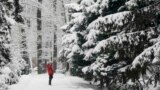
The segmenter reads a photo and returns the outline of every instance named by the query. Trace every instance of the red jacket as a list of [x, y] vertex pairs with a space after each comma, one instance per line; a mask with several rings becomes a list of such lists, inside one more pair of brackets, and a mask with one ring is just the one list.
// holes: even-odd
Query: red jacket
[[48, 75], [53, 75], [54, 71], [53, 66], [52, 68], [52, 64], [47, 64], [47, 67]]

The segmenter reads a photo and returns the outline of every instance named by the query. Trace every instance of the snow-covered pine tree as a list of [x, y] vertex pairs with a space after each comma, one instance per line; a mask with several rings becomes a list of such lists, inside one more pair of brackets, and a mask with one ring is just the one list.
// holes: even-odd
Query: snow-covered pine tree
[[17, 20], [18, 22], [22, 21], [22, 20], [18, 14], [20, 12], [16, 12], [16, 10], [20, 10], [20, 8], [17, 8], [18, 4], [17, 0], [0, 0], [0, 89], [5, 90], [7, 87], [7, 85], [13, 84], [17, 82], [18, 80], [18, 76], [20, 75], [20, 71], [23, 67], [23, 64], [25, 64], [25, 62], [19, 58], [15, 58], [16, 56], [12, 54], [13, 48], [11, 48], [11, 26], [16, 23]]
[[[63, 39], [63, 47], [60, 53], [60, 59], [66, 61], [71, 61], [75, 70], [86, 65], [91, 64], [84, 68], [83, 69], [84, 73], [90, 73], [93, 77], [93, 79], [100, 81], [101, 86], [105, 85], [108, 87], [112, 87], [116, 84], [116, 87], [122, 86], [131, 82], [135, 84], [135, 86], [142, 85], [147, 85], [150, 79], [156, 76], [154, 70], [151, 70], [151, 67], [155, 66], [153, 69], [158, 66], [153, 65], [154, 63], [159, 61], [159, 26], [160, 14], [159, 10], [160, 8], [160, 4], [159, 0], [81, 0], [80, 2], [67, 5], [71, 17], [71, 21], [66, 25], [62, 28], [65, 32]], [[90, 62], [84, 64], [84, 60]]]
[[63, 29], [65, 33], [62, 40], [63, 40], [62, 43], [63, 47], [61, 51], [60, 52], [59, 57], [62, 61], [66, 62], [65, 61], [69, 63], [69, 69], [72, 75], [82, 75], [79, 73], [82, 73], [81, 70], [82, 67], [90, 64], [90, 61], [85, 61], [83, 60], [84, 56], [84, 53], [82, 49], [82, 45], [85, 41], [85, 38], [84, 38], [86, 31], [86, 27], [88, 26], [89, 22], [93, 21], [95, 19], [92, 17], [99, 17], [95, 14], [84, 12], [83, 13], [83, 8], [80, 4], [74, 3], [72, 4], [67, 4], [66, 6], [68, 7], [68, 11], [70, 14], [70, 16], [69, 16], [71, 20], [68, 24], [61, 28]]
[[[117, 87], [118, 82], [125, 84], [130, 80], [135, 83], [139, 83], [139, 85], [143, 85], [144, 83], [146, 86], [145, 78], [143, 77], [149, 77], [146, 75], [152, 75], [150, 74], [154, 72], [148, 72], [147, 74], [147, 71], [151, 71], [149, 67], [153, 65], [151, 62], [153, 59], [155, 55], [151, 55], [154, 53], [154, 50], [150, 50], [146, 55], [146, 50], [142, 57], [141, 54], [144, 50], [145, 49], [155, 44], [156, 43], [151, 41], [155, 39], [159, 36], [158, 28], [159, 22], [158, 20], [159, 16], [159, 11], [160, 7], [159, 2], [155, 0], [153, 1], [149, 1], [147, 2], [130, 0], [131, 1], [126, 2], [125, 6], [123, 7], [128, 7], [127, 11], [120, 12], [110, 15], [105, 16], [100, 19], [98, 19], [89, 25], [89, 28], [92, 29], [100, 30], [101, 28], [106, 31], [101, 34], [107, 33], [105, 34], [110, 34], [110, 29], [112, 33], [113, 31], [112, 35], [109, 35], [105, 40], [101, 40], [94, 48], [92, 52], [94, 56], [98, 55], [97, 56], [96, 62], [91, 65], [90, 68], [93, 72], [98, 77], [102, 83], [106, 82], [108, 86], [114, 83]], [[128, 4], [134, 4], [138, 6], [134, 7], [130, 8], [132, 7]], [[110, 28], [106, 27], [101, 27], [101, 25], [107, 26], [111, 24]], [[114, 82], [113, 82], [112, 78], [114, 78]], [[143, 2], [143, 6], [141, 3]], [[139, 59], [139, 55], [141, 56]], [[98, 24], [97, 26], [95, 25]]]

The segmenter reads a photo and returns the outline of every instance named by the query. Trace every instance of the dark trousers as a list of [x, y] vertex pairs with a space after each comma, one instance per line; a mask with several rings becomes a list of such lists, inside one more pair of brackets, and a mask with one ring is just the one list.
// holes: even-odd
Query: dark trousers
[[49, 75], [49, 84], [50, 86], [52, 81], [53, 75]]

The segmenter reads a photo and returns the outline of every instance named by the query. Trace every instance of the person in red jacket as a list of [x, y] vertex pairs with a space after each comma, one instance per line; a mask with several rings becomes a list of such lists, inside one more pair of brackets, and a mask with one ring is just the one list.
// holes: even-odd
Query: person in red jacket
[[47, 61], [47, 66], [46, 64], [48, 74], [49, 76], [49, 85], [51, 85], [52, 77], [53, 79], [54, 70], [53, 66], [50, 60], [48, 63]]

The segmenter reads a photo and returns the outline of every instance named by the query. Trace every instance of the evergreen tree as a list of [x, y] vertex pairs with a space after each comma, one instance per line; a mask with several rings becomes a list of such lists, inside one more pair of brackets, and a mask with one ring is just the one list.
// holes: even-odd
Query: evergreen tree
[[12, 47], [11, 46], [11, 26], [15, 24], [17, 22], [13, 19], [19, 20], [17, 19], [19, 18], [20, 21], [20, 17], [18, 17], [17, 17], [19, 12], [17, 13], [16, 14], [16, 10], [20, 10], [14, 5], [16, 5], [18, 4], [17, 0], [0, 0], [0, 89], [1, 89], [5, 90], [7, 87], [7, 85], [10, 85], [18, 82], [18, 76], [20, 76], [21, 69], [24, 67], [22, 66], [26, 63], [20, 58], [16, 58], [16, 57], [13, 53], [13, 49], [16, 49]]
[[[157, 76], [152, 72], [157, 73], [152, 69], [153, 65], [155, 70], [157, 66], [153, 64], [159, 62], [159, 20], [160, 14], [159, 10], [160, 8], [160, 4], [159, 0], [81, 0], [80, 2], [72, 4], [67, 5], [68, 7], [71, 18], [70, 22], [62, 28], [64, 30], [65, 34], [62, 40], [63, 47], [60, 53], [60, 59], [71, 63], [74, 69], [82, 68], [82, 67], [86, 66], [88, 67], [83, 68], [84, 73], [88, 73], [92, 75], [93, 79], [100, 81], [101, 88], [105, 85], [108, 87], [123, 88], [122, 86], [126, 84], [128, 85], [130, 81], [134, 83], [135, 87], [140, 89], [142, 84], [148, 85], [148, 83], [151, 77], [149, 77], [150, 75]], [[147, 79], [148, 82], [144, 81]], [[78, 69], [74, 71], [79, 71]], [[80, 74], [76, 72], [76, 74]], [[142, 81], [139, 80], [142, 79]]]

